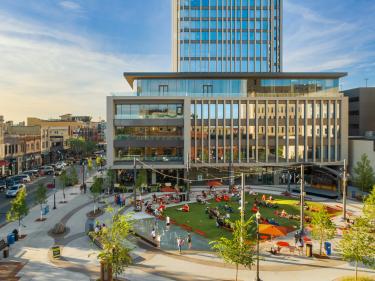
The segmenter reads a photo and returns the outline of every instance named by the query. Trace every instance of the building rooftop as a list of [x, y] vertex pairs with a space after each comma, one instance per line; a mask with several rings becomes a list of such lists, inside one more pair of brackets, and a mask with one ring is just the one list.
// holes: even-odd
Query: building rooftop
[[338, 79], [347, 76], [347, 72], [250, 72], [246, 73], [238, 72], [239, 73], [233, 72], [228, 73], [220, 72], [125, 72], [123, 75], [131, 87], [133, 88], [134, 81], [138, 79]]

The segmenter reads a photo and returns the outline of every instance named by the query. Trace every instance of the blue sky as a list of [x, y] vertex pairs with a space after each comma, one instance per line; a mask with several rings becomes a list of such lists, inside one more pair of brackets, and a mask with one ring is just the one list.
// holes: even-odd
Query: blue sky
[[[112, 92], [122, 92], [130, 90], [122, 77], [123, 71], [171, 71], [171, 0], [29, 0], [1, 0], [0, 7], [0, 115], [5, 115], [6, 120], [23, 120], [28, 116], [55, 117], [64, 113], [85, 114], [93, 115], [94, 118], [105, 117], [105, 96]], [[341, 82], [342, 90], [365, 85], [365, 78], [369, 79], [368, 86], [375, 86], [375, 0], [284, 0], [284, 71], [346, 71], [350, 75]]]

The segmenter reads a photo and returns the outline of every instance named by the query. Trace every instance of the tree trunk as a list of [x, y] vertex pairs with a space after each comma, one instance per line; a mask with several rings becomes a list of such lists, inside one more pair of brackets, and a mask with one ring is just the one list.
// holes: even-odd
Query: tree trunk
[[323, 241], [324, 240], [320, 239], [320, 257], [322, 254], [322, 245]]
[[359, 280], [358, 279], [358, 261], [356, 261], [355, 266], [355, 281]]
[[235, 280], [237, 281], [238, 279], [238, 264], [236, 264], [236, 279]]
[[42, 222], [43, 218], [43, 205], [41, 204], [40, 206], [41, 210], [40, 215], [41, 213], [41, 217], [40, 218]]
[[20, 223], [21, 219], [20, 217], [19, 220], [18, 219], [19, 223], [18, 232], [20, 238], [21, 235], [21, 221]]

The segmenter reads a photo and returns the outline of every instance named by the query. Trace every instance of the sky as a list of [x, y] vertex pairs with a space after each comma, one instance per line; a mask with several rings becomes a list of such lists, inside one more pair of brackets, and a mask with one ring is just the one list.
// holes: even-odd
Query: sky
[[[171, 71], [171, 0], [4, 0], [0, 0], [0, 113], [6, 120], [23, 121], [28, 117], [54, 118], [66, 113], [94, 116], [94, 120], [105, 117], [105, 97], [112, 93], [127, 92], [131, 90], [121, 75], [126, 71]], [[340, 82], [341, 90], [364, 86], [368, 78], [368, 86], [375, 86], [375, 0], [284, 0], [283, 71], [344, 71], [350, 74]]]

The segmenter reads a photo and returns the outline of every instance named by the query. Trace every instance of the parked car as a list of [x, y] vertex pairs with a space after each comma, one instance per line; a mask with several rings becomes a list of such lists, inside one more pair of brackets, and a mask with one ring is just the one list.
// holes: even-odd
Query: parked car
[[44, 175], [52, 175], [54, 174], [54, 170], [52, 166], [42, 166], [40, 169], [41, 174]]
[[0, 179], [0, 191], [5, 191], [7, 187], [6, 180], [4, 179]]
[[14, 185], [8, 188], [8, 190], [6, 192], [6, 196], [7, 198], [12, 197], [16, 197], [17, 195], [21, 190], [21, 189], [25, 188], [26, 190], [26, 186], [23, 184], [18, 184]]
[[8, 178], [9, 180], [13, 182], [13, 184], [11, 185], [18, 184], [19, 184], [23, 182], [23, 177], [22, 177], [18, 175], [14, 175], [16, 176], [12, 176]]
[[32, 172], [34, 177], [39, 177], [40, 175], [39, 170], [38, 169], [34, 169], [29, 171]]
[[31, 178], [28, 174], [24, 173], [23, 173], [19, 175], [22, 179], [22, 182], [27, 183], [31, 182]]

